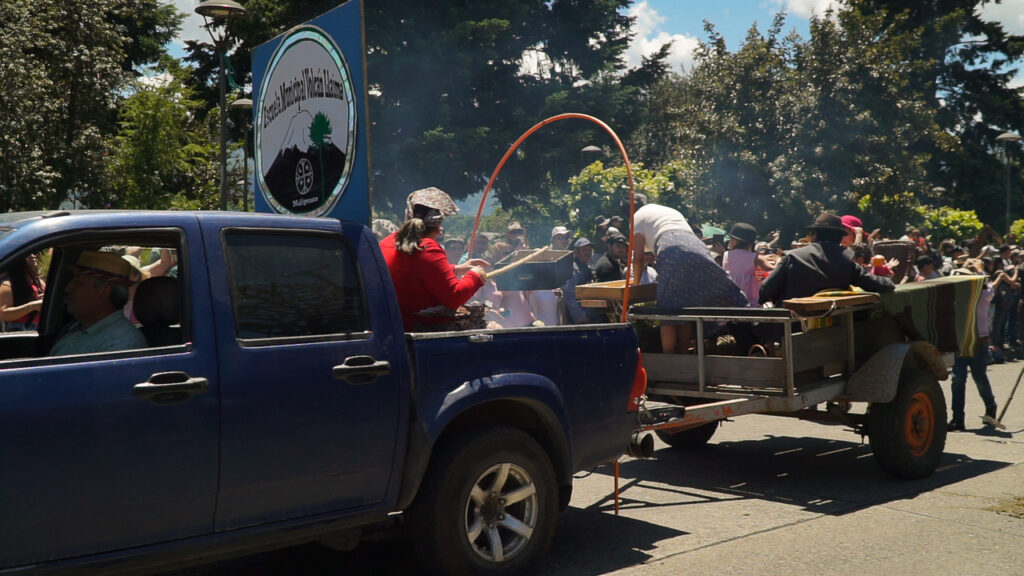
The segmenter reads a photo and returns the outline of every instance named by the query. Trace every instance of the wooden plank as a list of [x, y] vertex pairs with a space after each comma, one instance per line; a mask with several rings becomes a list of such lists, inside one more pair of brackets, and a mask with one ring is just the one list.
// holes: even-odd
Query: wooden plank
[[[757, 388], [769, 386], [779, 387], [783, 386], [785, 365], [783, 358], [767, 358], [732, 356], [718, 356], [710, 355], [705, 357], [706, 384], [710, 386], [727, 384]], [[644, 366], [650, 382], [660, 382], [698, 383], [698, 357], [694, 355], [685, 355], [645, 353], [643, 357]]]
[[843, 324], [817, 329], [792, 335], [793, 361], [793, 367], [795, 373], [836, 363], [844, 363], [847, 359], [846, 328]]
[[876, 294], [867, 293], [862, 295], [834, 297], [812, 297], [788, 299], [782, 302], [782, 306], [795, 312], [801, 315], [815, 315], [815, 313], [822, 313], [830, 309], [834, 306], [840, 308], [881, 302]]
[[[625, 280], [612, 281], [580, 285], [576, 286], [576, 299], [596, 299], [622, 301], [625, 288]], [[657, 284], [651, 283], [630, 286], [630, 302], [655, 301], [657, 294]]]
[[610, 302], [607, 300], [602, 300], [591, 299], [587, 300], [580, 300], [578, 301], [581, 307], [586, 308], [607, 308], [610, 306]]

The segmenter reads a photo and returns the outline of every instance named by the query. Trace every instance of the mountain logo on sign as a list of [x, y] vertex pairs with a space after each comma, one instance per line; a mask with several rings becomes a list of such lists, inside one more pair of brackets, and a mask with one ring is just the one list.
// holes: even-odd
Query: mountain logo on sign
[[310, 212], [320, 206], [342, 178], [345, 165], [346, 153], [335, 146], [331, 138], [333, 130], [328, 116], [320, 111], [315, 114], [300, 109], [292, 116], [275, 158], [263, 179], [271, 189], [284, 192], [279, 199], [290, 211], [297, 213]]

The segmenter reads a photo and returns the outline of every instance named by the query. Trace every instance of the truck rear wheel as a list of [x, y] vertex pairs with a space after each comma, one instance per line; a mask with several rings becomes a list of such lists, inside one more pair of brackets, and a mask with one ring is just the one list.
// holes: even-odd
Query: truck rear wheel
[[524, 432], [510, 428], [490, 428], [459, 432], [441, 447], [432, 462], [410, 513], [415, 548], [424, 567], [438, 574], [453, 575], [469, 574], [506, 575], [526, 573], [542, 558], [550, 546], [557, 520], [557, 483], [552, 465], [546, 453], [536, 441]]
[[706, 445], [714, 434], [719, 426], [719, 421], [713, 422], [679, 432], [668, 432], [660, 430], [655, 430], [657, 437], [673, 448], [682, 449], [693, 449], [702, 447]]
[[933, 473], [939, 462], [943, 453], [946, 436], [945, 416], [946, 412], [944, 395], [937, 381], [926, 373], [910, 370], [901, 374], [896, 396], [891, 402], [883, 404], [872, 404], [868, 414], [868, 431], [872, 450], [881, 468], [888, 473], [899, 478], [914, 479], [926, 477]]

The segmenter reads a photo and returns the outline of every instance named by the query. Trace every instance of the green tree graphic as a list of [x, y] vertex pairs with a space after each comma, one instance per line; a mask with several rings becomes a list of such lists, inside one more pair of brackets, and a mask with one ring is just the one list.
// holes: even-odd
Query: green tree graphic
[[332, 132], [330, 121], [324, 113], [318, 112], [315, 116], [310, 128], [309, 136], [314, 145], [319, 159], [320, 168], [321, 200], [326, 199], [325, 188], [325, 175], [323, 159], [323, 150], [326, 148], [329, 137]]

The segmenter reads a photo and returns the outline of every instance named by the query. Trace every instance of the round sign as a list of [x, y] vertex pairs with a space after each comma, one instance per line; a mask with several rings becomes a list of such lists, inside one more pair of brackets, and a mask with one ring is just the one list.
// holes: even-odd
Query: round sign
[[271, 58], [260, 89], [255, 118], [255, 168], [260, 187], [269, 205], [279, 213], [319, 216], [330, 211], [344, 192], [351, 176], [355, 152], [356, 129], [355, 92], [344, 55], [330, 36], [318, 27], [304, 26], [292, 31], [283, 39]]

